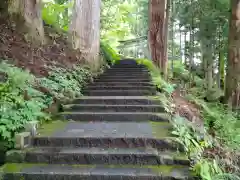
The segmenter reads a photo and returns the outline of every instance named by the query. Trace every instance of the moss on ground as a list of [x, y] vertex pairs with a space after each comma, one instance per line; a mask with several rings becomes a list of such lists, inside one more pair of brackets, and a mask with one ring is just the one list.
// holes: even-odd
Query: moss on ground
[[41, 127], [37, 130], [38, 136], [50, 136], [54, 134], [55, 132], [59, 131], [64, 130], [64, 129], [69, 122], [69, 121], [60, 120], [56, 120], [54, 121], [48, 122], [41, 125]]
[[[186, 166], [177, 165], [175, 166], [162, 165], [158, 166], [140, 165], [100, 165], [102, 166], [96, 165], [79, 165], [75, 164], [77, 165], [57, 165], [60, 166], [71, 166], [74, 168], [93, 168], [97, 167], [114, 168], [147, 168], [152, 170], [153, 172], [165, 175], [170, 175], [171, 172], [175, 169], [181, 170], [182, 169], [186, 169]], [[25, 169], [31, 168], [34, 167], [40, 167], [49, 166], [49, 164], [33, 164], [23, 163], [19, 164], [15, 163], [7, 163], [9, 164], [5, 164], [1, 169], [0, 173], [12, 173], [21, 172]]]
[[155, 138], [159, 139], [159, 138], [161, 139], [167, 137], [171, 137], [171, 131], [172, 125], [168, 122], [150, 122], [152, 129], [152, 133]]

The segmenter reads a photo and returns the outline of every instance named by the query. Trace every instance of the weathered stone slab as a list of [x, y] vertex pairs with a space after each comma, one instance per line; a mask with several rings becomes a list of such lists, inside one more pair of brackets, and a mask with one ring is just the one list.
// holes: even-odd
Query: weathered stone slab
[[155, 86], [150, 82], [118, 82], [115, 81], [111, 82], [95, 82], [91, 84], [88, 84], [92, 86], [92, 85], [95, 86], [132, 86], [136, 87], [149, 86]]
[[60, 114], [63, 119], [68, 120], [81, 121], [85, 121], [92, 122], [90, 121], [97, 122], [95, 121], [115, 122], [141, 122], [145, 121], [146, 122], [150, 121], [163, 122], [169, 121], [169, 118], [166, 113], [158, 114], [160, 113], [144, 112], [97, 112], [91, 111], [93, 112], [64, 112]]
[[76, 99], [71, 103], [74, 104], [103, 104], [116, 105], [120, 104], [133, 105], [141, 105], [143, 104], [145, 105], [158, 104], [159, 106], [160, 102], [158, 99], [154, 99], [149, 97], [141, 96], [83, 96], [82, 98]]
[[83, 93], [84, 95], [93, 96], [151, 96], [156, 94], [156, 91], [154, 90], [90, 90], [88, 91], [84, 91]]
[[121, 86], [123, 85], [119, 86], [102, 86], [90, 85], [92, 86], [88, 86], [84, 89], [87, 90], [91, 90], [89, 91], [94, 90], [144, 90], [155, 91], [156, 93], [156, 87], [154, 86], [131, 86], [127, 85]]
[[20, 132], [22, 133], [17, 133], [15, 136], [15, 148], [18, 149], [23, 149], [30, 146], [31, 144], [31, 133], [29, 132]]
[[70, 104], [68, 105], [64, 105], [64, 111], [71, 112], [78, 112], [89, 111], [89, 109], [94, 112], [165, 112], [165, 110], [163, 106], [159, 105], [120, 105], [116, 105], [98, 104]]
[[11, 172], [6, 171], [4, 176], [4, 180], [18, 180], [22, 178], [25, 180], [51, 180], [55, 179], [60, 180], [75, 180], [84, 179], [88, 180], [92, 179], [115, 180], [131, 180], [135, 179], [142, 180], [148, 179], [149, 180], [167, 180], [171, 179], [178, 180], [190, 180], [195, 178], [190, 176], [190, 171], [185, 167], [177, 166], [175, 167], [171, 166], [167, 168], [165, 167], [148, 168], [132, 167], [105, 167], [103, 166], [91, 167], [64, 165], [34, 165], [31, 167], [26, 167], [22, 166], [21, 168], [15, 168], [18, 172]]
[[145, 78], [143, 79], [130, 78], [126, 79], [115, 79], [110, 78], [106, 79], [95, 79], [94, 82], [150, 82], [150, 80]]
[[151, 148], [140, 148], [136, 149], [132, 148], [127, 149], [119, 148], [100, 148], [94, 147], [96, 148], [53, 148], [35, 149], [37, 150], [27, 152], [25, 159], [25, 162], [32, 163], [58, 164], [97, 164], [104, 165], [102, 164], [113, 165], [129, 165], [127, 164], [136, 165], [188, 165], [190, 164], [188, 159], [182, 155], [177, 153], [169, 152], [160, 152], [155, 149]]

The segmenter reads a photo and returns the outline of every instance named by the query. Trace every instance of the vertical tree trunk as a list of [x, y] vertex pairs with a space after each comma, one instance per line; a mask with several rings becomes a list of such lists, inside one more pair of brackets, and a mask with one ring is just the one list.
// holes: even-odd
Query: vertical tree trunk
[[3, 19], [4, 18], [8, 15], [8, 0], [2, 0], [0, 4], [0, 15]]
[[213, 48], [211, 44], [208, 44], [207, 47], [207, 67], [206, 80], [207, 88], [208, 90], [212, 89], [213, 85], [213, 59], [212, 55], [213, 51]]
[[220, 88], [223, 89], [224, 89], [225, 85], [224, 87], [225, 79], [225, 65], [224, 56], [224, 52], [221, 50], [220, 49], [219, 56], [219, 69], [220, 83]]
[[206, 87], [208, 90], [212, 88], [213, 86], [213, 61], [212, 52], [213, 46], [211, 44], [211, 40], [202, 38], [201, 42], [202, 46], [202, 50], [203, 64], [203, 68], [205, 80], [205, 83]]
[[225, 101], [229, 103], [235, 108], [239, 107], [240, 105], [240, 30], [239, 32], [240, 26], [240, 0], [232, 0], [231, 3], [231, 15], [230, 19], [229, 36], [228, 58], [227, 70], [226, 81], [225, 97]]
[[149, 32], [150, 50], [152, 59], [155, 64], [160, 68], [163, 73], [166, 72], [166, 68], [168, 67], [162, 67], [162, 64], [164, 64], [160, 62], [164, 60], [164, 27], [165, 7], [165, 0], [150, 0], [149, 3]]
[[87, 61], [92, 65], [96, 65], [97, 62], [99, 57], [100, 39], [100, 18], [101, 0], [76, 0], [75, 3], [73, 10], [73, 16], [71, 25], [70, 29], [70, 33], [73, 46], [75, 49], [79, 49]]
[[186, 47], [187, 41], [187, 32], [185, 28], [184, 33], [184, 63], [186, 66], [187, 62], [187, 45]]
[[167, 72], [167, 68], [168, 58], [168, 32], [169, 22], [170, 6], [170, 0], [167, 0], [166, 9], [166, 11], [164, 23], [164, 39], [163, 54], [164, 52], [163, 56], [163, 60], [160, 62], [162, 62], [161, 67], [164, 67], [163, 72], [166, 76]]
[[[44, 35], [44, 31], [42, 18], [41, 11], [41, 0], [9, 0], [8, 3], [8, 14], [14, 19], [17, 24], [24, 28], [27, 27], [27, 30], [28, 34], [33, 42], [36, 42], [36, 40], [41, 43], [44, 43], [45, 40]], [[22, 23], [24, 23], [24, 27]]]

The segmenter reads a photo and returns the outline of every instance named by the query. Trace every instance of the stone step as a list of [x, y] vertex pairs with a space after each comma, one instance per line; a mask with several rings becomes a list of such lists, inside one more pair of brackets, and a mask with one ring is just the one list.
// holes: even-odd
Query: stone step
[[88, 111], [90, 110], [94, 112], [103, 112], [101, 111], [108, 112], [159, 112], [157, 113], [166, 111], [165, 110], [163, 106], [159, 105], [123, 105], [125, 104], [120, 105], [116, 104], [117, 105], [96, 104], [67, 104], [69, 105], [64, 105], [63, 110], [69, 112], [79, 112]]
[[145, 80], [143, 79], [149, 80], [152, 78], [149, 76], [100, 76], [95, 78], [96, 79], [111, 79], [115, 80], [118, 79], [116, 80], [121, 79], [133, 79], [140, 80], [138, 79], [143, 80], [141, 79]]
[[128, 72], [124, 71], [117, 72], [115, 71], [107, 71], [102, 74], [103, 75], [113, 75], [124, 76], [133, 75], [137, 76], [146, 75], [144, 76], [149, 75], [151, 74], [148, 72], [136, 72], [126, 71]]
[[128, 86], [130, 85], [126, 86], [105, 86], [89, 85], [91, 86], [87, 86], [85, 89], [86, 91], [97, 90], [144, 90], [155, 91], [156, 93], [156, 87], [152, 86]]
[[126, 75], [122, 76], [116, 75], [102, 75], [94, 79], [149, 79], [150, 81], [151, 77], [148, 75], [141, 75], [137, 76], [131, 75]]
[[147, 86], [151, 86], [156, 87], [150, 82], [95, 82], [88, 85], [91, 86], [133, 86], [138, 87]]
[[111, 68], [135, 68], [139, 69], [143, 68], [146, 69], [147, 67], [143, 65], [123, 65], [120, 64], [116, 65], [112, 65]]
[[86, 96], [149, 96], [154, 95], [156, 94], [156, 90], [91, 90], [87, 91], [83, 91], [83, 94]]
[[114, 122], [136, 122], [151, 121], [160, 122], [165, 121], [163, 122], [169, 121], [169, 118], [167, 114], [165, 113], [159, 114], [161, 113], [143, 112], [95, 112], [94, 110], [92, 111], [88, 110], [91, 112], [64, 112], [59, 114], [62, 118], [66, 120], [83, 121], [92, 122], [90, 121], [97, 122], [95, 121]]
[[158, 99], [154, 99], [154, 97], [135, 96], [83, 96], [79, 98], [72, 101], [71, 103], [74, 104], [96, 104], [121, 105], [143, 105], [141, 104], [150, 105], [157, 105], [161, 104], [159, 100]]
[[[83, 164], [114, 165], [184, 165], [189, 166], [190, 162], [184, 153], [180, 153], [168, 151], [159, 151], [153, 148], [100, 148], [96, 147], [92, 148], [55, 148], [43, 147], [41, 148], [37, 148], [31, 149], [24, 151], [9, 151], [7, 157], [8, 163], [20, 163], [18, 160], [21, 159], [21, 163], [29, 163], [60, 164]], [[17, 159], [16, 157], [22, 157]]]
[[178, 180], [190, 180], [195, 179], [190, 171], [187, 167], [183, 166], [165, 166], [143, 167], [139, 166], [135, 167], [129, 166], [111, 166], [97, 165], [99, 166], [87, 165], [84, 166], [80, 165], [59, 165], [37, 164], [6, 164], [3, 168], [4, 173], [2, 179], [5, 180], [18, 180], [22, 179], [27, 180], [37, 180], [35, 179], [44, 180], [78, 180], [82, 179], [87, 180], [99, 179], [106, 180], [127, 180], [131, 179], [146, 180], [167, 180], [171, 179]]
[[107, 69], [106, 72], [112, 72], [121, 73], [125, 72], [130, 73], [149, 73], [149, 70], [148, 70], [144, 68], [141, 69], [137, 68], [130, 68], [132, 69], [128, 68], [109, 68], [111, 69]]
[[73, 148], [79, 147], [92, 148], [90, 147], [107, 148], [141, 148], [150, 147], [158, 149], [160, 151], [177, 151], [175, 150], [183, 151], [182, 145], [173, 137], [171, 133], [172, 129], [172, 125], [167, 122], [100, 122], [87, 122], [65, 121], [52, 121], [37, 129], [37, 136], [33, 137], [33, 146], [38, 147], [68, 147], [66, 148], [75, 147]]
[[125, 79], [114, 79], [110, 78], [112, 79], [108, 78], [110, 79], [95, 79], [94, 82], [146, 82], [148, 83], [152, 82], [148, 79], [144, 79], [146, 78], [142, 79], [129, 79], [131, 78]]

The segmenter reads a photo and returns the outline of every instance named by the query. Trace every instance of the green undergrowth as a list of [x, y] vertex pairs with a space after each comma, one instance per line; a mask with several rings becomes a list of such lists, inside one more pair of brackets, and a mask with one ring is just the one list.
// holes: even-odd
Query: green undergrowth
[[[214, 157], [216, 155], [206, 156], [206, 152], [207, 150], [216, 148], [218, 140], [223, 141], [225, 146], [231, 146], [232, 149], [239, 148], [239, 122], [236, 115], [218, 103], [209, 103], [204, 100], [205, 95], [199, 98], [198, 93], [191, 93], [185, 98], [187, 98], [196, 104], [201, 108], [205, 123], [204, 129], [198, 130], [194, 124], [179, 115], [174, 113], [174, 103], [171, 95], [175, 91], [176, 85], [165, 81], [160, 75], [160, 71], [150, 60], [144, 59], [137, 59], [136, 61], [147, 66], [151, 73], [153, 83], [162, 91], [156, 98], [160, 100], [164, 106], [166, 111], [171, 114], [171, 122], [173, 126], [172, 134], [176, 136], [179, 143], [180, 143], [184, 146], [186, 154], [193, 162], [191, 166], [192, 171], [202, 179], [205, 180], [221, 180], [225, 179], [238, 180], [240, 179], [237, 175], [236, 171], [230, 171], [218, 156]], [[188, 72], [180, 66], [178, 66], [174, 69], [173, 76], [179, 79], [176, 83], [188, 82]], [[213, 123], [218, 136], [214, 138], [208, 132], [211, 123]], [[194, 86], [202, 86], [204, 81], [200, 78], [194, 75]], [[232, 166], [236, 166], [232, 164], [227, 167]], [[200, 90], [201, 94], [205, 93]]]
[[[197, 105], [200, 109], [204, 118], [205, 127], [209, 130], [209, 129], [214, 130], [218, 139], [225, 145], [231, 148], [240, 151], [240, 123], [239, 118], [240, 120], [239, 114], [234, 112], [226, 105], [220, 103], [219, 99], [223, 94], [222, 90], [215, 88], [208, 90], [204, 87], [204, 83], [192, 87], [187, 89], [188, 92], [186, 96], [187, 99]], [[175, 69], [178, 73], [176, 77], [181, 81], [181, 76], [179, 76], [183, 71], [187, 71], [182, 64], [176, 64]], [[199, 77], [197, 78], [202, 80], [199, 81], [205, 82]]]
[[0, 100], [1, 104], [0, 111], [0, 145], [1, 161], [3, 161], [2, 155], [4, 155], [5, 151], [14, 147], [14, 137], [15, 133], [23, 131], [26, 123], [30, 121], [39, 121], [40, 125], [43, 122], [52, 120], [52, 109], [54, 104], [70, 100], [81, 96], [81, 91], [85, 84], [95, 75], [91, 72], [89, 67], [83, 65], [75, 66], [71, 69], [67, 69], [54, 67], [50, 67], [49, 75], [46, 77], [36, 77], [26, 70], [19, 68], [7, 63], [7, 61], [2, 61], [0, 64], [0, 81], [1, 79], [0, 88]]
[[115, 62], [120, 60], [121, 59], [120, 55], [116, 53], [114, 49], [113, 49], [106, 43], [102, 40], [100, 44], [100, 49], [103, 56], [108, 64], [109, 65], [111, 65], [115, 63]]

